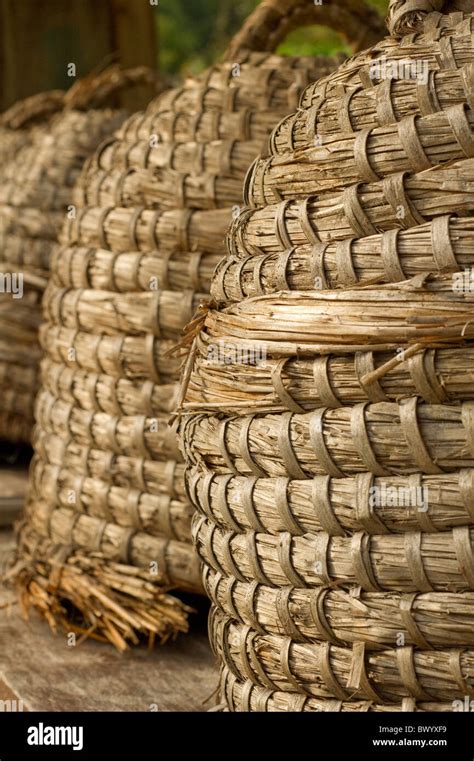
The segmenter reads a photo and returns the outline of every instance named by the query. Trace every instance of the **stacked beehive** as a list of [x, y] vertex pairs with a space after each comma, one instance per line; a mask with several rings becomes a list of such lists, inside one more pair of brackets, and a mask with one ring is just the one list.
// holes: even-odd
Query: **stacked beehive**
[[[359, 3], [332, 3], [321, 7], [290, 0], [262, 4], [233, 42], [225, 61], [152, 102], [145, 113], [137, 114], [87, 164], [76, 190], [77, 215], [70, 219], [63, 232], [63, 247], [53, 256], [51, 280], [44, 299], [45, 322], [40, 333], [46, 355], [36, 409], [35, 459], [31, 477], [32, 486], [21, 550], [27, 562], [26, 597], [43, 611], [55, 613], [62, 599], [71, 600], [97, 633], [123, 648], [140, 631], [159, 632], [159, 587], [172, 585], [192, 592], [202, 590], [197, 558], [191, 543], [191, 507], [185, 493], [183, 467], [174, 430], [167, 426], [175, 401], [181, 359], [169, 353], [202, 300], [208, 295], [212, 272], [222, 255], [224, 237], [235, 205], [240, 202], [243, 177], [275, 124], [296, 103], [304, 86], [316, 77], [334, 70], [339, 60], [323, 58], [287, 59], [257, 51], [271, 49], [295, 25], [319, 20], [345, 27], [357, 46], [379, 37], [379, 18]], [[99, 585], [104, 598], [121, 607], [118, 616], [89, 593], [87, 586]], [[67, 564], [54, 584], [56, 560], [47, 560], [56, 544]], [[158, 593], [158, 604], [148, 616], [144, 602]]]
[[0, 267], [0, 437], [12, 442], [29, 442], [33, 424], [33, 405], [38, 383], [38, 368], [40, 356], [37, 334], [41, 313], [40, 302], [48, 277], [50, 258], [58, 247], [57, 240], [72, 193], [72, 188], [85, 161], [105, 138], [121, 125], [126, 116], [126, 111], [102, 107], [118, 89], [150, 78], [150, 73], [141, 68], [123, 72], [114, 66], [103, 73], [80, 80], [68, 92], [56, 91], [39, 94], [16, 104], [0, 118], [0, 243], [2, 252]]
[[204, 311], [184, 375], [181, 426], [189, 492], [197, 511], [192, 532], [204, 569], [204, 584], [213, 604], [209, 636], [222, 664], [221, 696], [227, 710], [361, 711], [456, 710], [474, 690], [474, 566], [473, 557], [474, 489], [473, 280], [474, 252], [473, 17], [462, 13], [405, 15], [398, 2], [391, 17], [400, 31], [420, 29], [401, 39], [391, 38], [344, 65], [338, 73], [306, 89], [298, 111], [275, 128], [269, 157], [255, 161], [245, 184], [247, 205], [228, 233], [229, 256], [218, 267], [210, 292], [221, 306]]

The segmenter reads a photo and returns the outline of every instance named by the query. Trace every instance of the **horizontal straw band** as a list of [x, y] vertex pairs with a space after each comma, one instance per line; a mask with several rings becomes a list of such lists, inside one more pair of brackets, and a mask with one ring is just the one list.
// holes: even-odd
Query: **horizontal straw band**
[[124, 528], [131, 528], [156, 536], [166, 537], [183, 542], [189, 542], [191, 538], [191, 526], [192, 508], [187, 500], [179, 501], [168, 495], [154, 495], [135, 489], [114, 486], [104, 481], [87, 477], [82, 474], [72, 473], [67, 469], [54, 465], [48, 465], [37, 457], [33, 461], [30, 472], [30, 496], [39, 501], [43, 500], [53, 508], [62, 507], [116, 524]]
[[185, 455], [189, 465], [202, 464], [221, 474], [228, 473], [261, 477], [287, 476], [300, 479], [326, 474], [338, 478], [368, 471], [380, 476], [413, 474], [419, 472], [433, 475], [474, 466], [474, 407], [472, 402], [465, 402], [458, 406], [422, 404], [413, 396], [397, 404], [382, 402], [335, 409], [321, 408], [306, 414], [289, 413], [225, 418], [201, 414], [183, 420], [181, 431]]
[[371, 535], [360, 531], [349, 537], [330, 536], [323, 532], [294, 537], [287, 532], [273, 535], [250, 531], [244, 534], [222, 530], [204, 517], [195, 516], [193, 527], [193, 536], [200, 559], [209, 567], [225, 576], [233, 576], [243, 582], [256, 581], [270, 587], [349, 588], [356, 586], [367, 592], [462, 592], [474, 589], [474, 566], [472, 546], [474, 529], [469, 527], [458, 527], [450, 531], [428, 534], [416, 531], [400, 535]]
[[269, 688], [260, 686], [249, 679], [238, 679], [230, 669], [224, 666], [221, 670], [220, 695], [227, 703], [220, 705], [220, 710], [235, 712], [335, 712], [381, 712], [379, 713], [445, 712], [453, 710], [452, 702], [447, 703], [433, 702], [418, 702], [410, 698], [405, 698], [399, 703], [382, 704], [369, 700], [360, 700], [354, 699], [347, 701], [335, 699], [317, 699], [296, 692], [276, 691]]
[[364, 642], [369, 650], [380, 650], [409, 644], [421, 650], [432, 650], [436, 648], [474, 647], [474, 596], [473, 592], [455, 593], [433, 593], [411, 594], [364, 592], [356, 588], [350, 592], [324, 587], [320, 589], [286, 588], [278, 589], [255, 582], [245, 583], [205, 567], [203, 574], [205, 588], [213, 604], [220, 612], [244, 626], [248, 626], [260, 634], [284, 636], [302, 644], [326, 642], [347, 647], [356, 642]]
[[353, 478], [332, 478], [328, 476], [317, 476], [313, 479], [301, 480], [286, 478], [263, 478], [217, 474], [201, 466], [187, 473], [188, 493], [197, 510], [211, 521], [223, 529], [243, 533], [253, 530], [277, 535], [281, 531], [297, 536], [323, 531], [332, 536], [347, 536], [361, 530], [371, 534], [401, 533], [416, 531], [431, 533], [474, 524], [474, 470], [462, 470], [450, 474], [376, 477], [369, 473], [362, 473]]

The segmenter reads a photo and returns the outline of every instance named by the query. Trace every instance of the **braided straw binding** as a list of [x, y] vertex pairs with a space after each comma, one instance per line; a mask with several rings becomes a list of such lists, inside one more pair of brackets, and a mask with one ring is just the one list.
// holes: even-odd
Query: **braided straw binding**
[[[133, 115], [113, 136], [104, 140], [82, 168], [72, 199], [74, 210], [62, 228], [60, 243], [51, 254], [51, 277], [45, 289], [40, 339], [44, 354], [41, 385], [36, 402], [35, 458], [32, 466], [30, 498], [21, 546], [27, 555], [29, 574], [20, 576], [21, 593], [51, 621], [65, 623], [62, 596], [90, 622], [91, 609], [84, 591], [86, 578], [98, 572], [108, 597], [122, 606], [116, 622], [112, 617], [100, 622], [101, 634], [122, 649], [146, 631], [152, 638], [160, 626], [156, 604], [146, 625], [134, 625], [138, 596], [128, 592], [134, 586], [127, 580], [125, 596], [118, 598], [121, 586], [107, 585], [107, 575], [115, 563], [125, 565], [127, 578], [136, 574], [135, 590], [157, 593], [163, 585], [202, 592], [197, 559], [191, 545], [191, 505], [186, 494], [175, 423], [168, 425], [175, 404], [182, 353], [176, 345], [184, 328], [208, 297], [213, 271], [222, 255], [226, 229], [241, 200], [244, 175], [278, 120], [297, 105], [304, 88], [317, 77], [330, 74], [343, 58], [282, 58], [269, 52], [292, 27], [317, 19], [345, 31], [354, 50], [382, 35], [380, 19], [363, 4], [347, 0], [332, 2], [328, 11], [310, 6], [311, 14], [298, 12], [302, 5], [285, 0], [285, 13], [279, 15], [278, 31], [274, 27], [274, 4], [265, 3], [251, 19], [240, 38], [246, 49], [233, 47], [225, 59], [200, 76], [159, 95], [144, 112]], [[67, 584], [57, 587], [54, 565], [42, 553], [49, 548], [48, 540], [60, 546], [66, 568], [75, 567], [81, 580], [78, 595]], [[0, 201], [13, 191], [26, 200], [33, 191], [29, 185], [17, 190], [12, 172], [0, 193]], [[40, 214], [24, 219], [23, 224], [50, 238]], [[78, 87], [67, 99], [68, 109], [83, 102], [85, 93]], [[93, 81], [97, 97], [113, 83], [98, 77]], [[57, 184], [52, 174], [42, 191], [52, 197]], [[38, 598], [36, 585], [53, 590], [45, 600]]]

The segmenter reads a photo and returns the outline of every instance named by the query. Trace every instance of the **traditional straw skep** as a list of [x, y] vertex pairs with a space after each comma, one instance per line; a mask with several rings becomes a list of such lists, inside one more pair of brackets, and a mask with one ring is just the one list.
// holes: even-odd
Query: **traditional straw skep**
[[[201, 306], [182, 343], [189, 347], [178, 402], [182, 451], [186, 459], [188, 493], [196, 510], [192, 531], [211, 603], [210, 639], [222, 667], [218, 711], [451, 711], [474, 690], [472, 619], [474, 612], [474, 416], [473, 352], [474, 230], [473, 7], [441, 3], [395, 1], [389, 10], [389, 29], [397, 35], [350, 59], [335, 73], [305, 88], [297, 112], [284, 118], [272, 133], [269, 151], [252, 164], [245, 180], [245, 207], [233, 222], [227, 238], [228, 256], [218, 265], [211, 287], [212, 301]], [[399, 72], [408, 59], [416, 73]]]
[[[105, 140], [85, 166], [74, 192], [77, 213], [68, 219], [51, 263], [52, 276], [43, 300], [45, 321], [39, 332], [45, 355], [42, 365], [42, 383], [36, 406], [35, 452], [27, 517], [21, 536], [20, 558], [33, 581], [26, 583], [26, 598], [52, 620], [65, 597], [99, 636], [123, 647], [148, 629], [139, 597], [140, 586], [153, 603], [149, 609], [150, 633], [162, 632], [161, 614], [170, 622], [164, 640], [175, 624], [163, 596], [170, 587], [202, 593], [198, 558], [191, 544], [191, 508], [183, 482], [184, 469], [174, 428], [167, 423], [176, 404], [181, 359], [170, 353], [201, 303], [208, 297], [212, 274], [224, 251], [223, 240], [232, 216], [238, 213], [245, 174], [276, 122], [296, 105], [306, 84], [333, 71], [343, 58], [284, 58], [270, 53], [291, 29], [306, 23], [326, 23], [343, 31], [355, 50], [376, 41], [383, 31], [377, 14], [353, 0], [315, 5], [296, 0], [263, 2], [231, 44], [223, 62], [154, 100], [145, 112], [133, 115], [113, 138]], [[109, 604], [95, 617], [94, 600], [86, 593], [81, 573], [96, 578]], [[109, 568], [124, 576], [124, 589], [134, 577], [136, 594], [118, 598], [116, 581], [107, 588]], [[43, 554], [49, 542], [58, 547], [69, 584], [63, 584], [58, 564]], [[69, 583], [78, 575], [79, 587], [73, 595]], [[35, 584], [48, 591], [43, 600], [36, 593]], [[115, 600], [120, 607], [118, 616], [109, 616]], [[174, 631], [184, 629], [180, 618]], [[185, 619], [186, 607], [178, 608]]]
[[55, 91], [34, 96], [14, 105], [0, 117], [0, 237], [2, 252], [0, 265], [2, 280], [0, 307], [0, 436], [11, 441], [30, 441], [33, 418], [33, 404], [38, 383], [37, 370], [40, 356], [37, 335], [40, 318], [40, 301], [48, 278], [51, 259], [58, 247], [57, 241], [67, 208], [71, 214], [72, 188], [85, 161], [105, 138], [121, 125], [126, 116], [126, 111], [108, 108], [103, 105], [120, 89], [151, 79], [151, 73], [143, 68], [124, 71], [114, 66], [97, 75], [91, 75], [79, 81], [67, 92]]

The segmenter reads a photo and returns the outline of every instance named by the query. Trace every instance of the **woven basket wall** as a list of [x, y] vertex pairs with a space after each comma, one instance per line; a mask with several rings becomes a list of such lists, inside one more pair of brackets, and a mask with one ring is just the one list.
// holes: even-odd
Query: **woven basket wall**
[[85, 161], [108, 136], [121, 125], [127, 114], [123, 111], [102, 106], [120, 88], [149, 78], [148, 71], [138, 69], [122, 72], [114, 67], [102, 73], [77, 82], [69, 92], [54, 91], [34, 96], [16, 104], [0, 118], [0, 242], [2, 251], [0, 267], [2, 277], [0, 292], [0, 437], [13, 442], [29, 442], [33, 424], [33, 403], [38, 384], [38, 367], [40, 355], [37, 333], [40, 320], [40, 302], [47, 280], [51, 258], [57, 249], [57, 240], [72, 194], [72, 188]]
[[[139, 631], [165, 637], [185, 627], [187, 607], [178, 603], [170, 613], [161, 604], [164, 588], [202, 592], [198, 560], [191, 543], [192, 508], [185, 492], [184, 469], [174, 428], [167, 424], [176, 403], [181, 358], [171, 351], [202, 300], [208, 297], [212, 273], [224, 252], [224, 236], [242, 198], [242, 184], [249, 165], [259, 154], [275, 122], [296, 106], [302, 90], [309, 82], [334, 70], [342, 59], [312, 58], [281, 58], [269, 52], [290, 29], [301, 24], [319, 21], [344, 29], [356, 49], [380, 37], [380, 22], [376, 14], [355, 2], [329, 3], [321, 7], [288, 0], [282, 3], [264, 2], [233, 41], [224, 62], [153, 101], [146, 111], [130, 118], [115, 137], [103, 143], [84, 169], [74, 194], [78, 213], [63, 229], [61, 246], [52, 257], [50, 282], [45, 294], [41, 341], [45, 354], [36, 409], [35, 451], [27, 519], [21, 537], [21, 553], [29, 570], [22, 575], [24, 597], [52, 620], [64, 599], [71, 600], [98, 638], [108, 639], [123, 650]], [[74, 594], [65, 576], [74, 569], [80, 577], [81, 591]], [[64, 567], [58, 575], [59, 587], [53, 590], [57, 552]], [[87, 590], [87, 580], [102, 592], [101, 604]], [[147, 594], [156, 604], [147, 614], [141, 603]]]
[[[186, 459], [188, 492], [197, 510], [192, 534], [202, 562], [204, 584], [212, 603], [209, 637], [222, 666], [219, 711], [452, 711], [474, 692], [474, 394], [472, 317], [474, 313], [474, 17], [466, 13], [428, 13], [429, 5], [406, 17], [399, 2], [390, 11], [389, 23], [407, 36], [388, 39], [344, 64], [338, 72], [306, 88], [298, 111], [275, 127], [268, 155], [255, 161], [244, 184], [247, 205], [228, 232], [228, 256], [218, 266], [211, 288], [214, 299], [189, 329], [190, 350], [180, 396], [182, 448]], [[417, 80], [386, 78], [387, 67], [409, 58], [423, 75]]]

